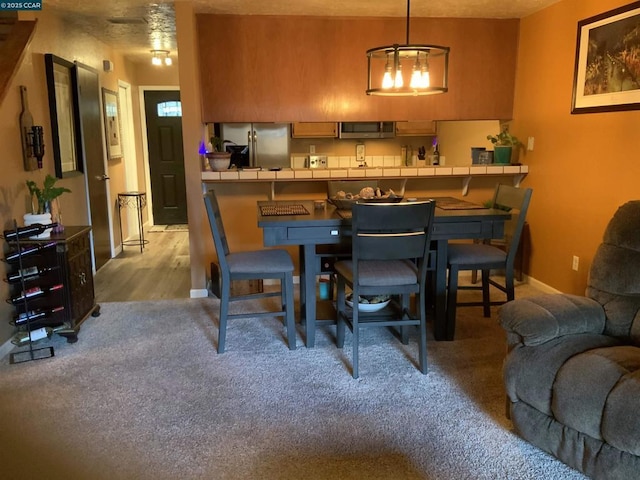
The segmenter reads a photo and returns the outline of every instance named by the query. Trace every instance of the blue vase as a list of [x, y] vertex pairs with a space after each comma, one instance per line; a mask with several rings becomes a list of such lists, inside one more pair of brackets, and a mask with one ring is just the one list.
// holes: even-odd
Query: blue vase
[[498, 146], [497, 144], [494, 148], [494, 164], [510, 164], [511, 162], [512, 146]]

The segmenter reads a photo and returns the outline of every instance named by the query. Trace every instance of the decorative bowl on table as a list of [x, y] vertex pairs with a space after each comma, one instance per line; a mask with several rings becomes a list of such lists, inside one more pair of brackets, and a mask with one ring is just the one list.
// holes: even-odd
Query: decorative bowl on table
[[[390, 301], [390, 297], [387, 295], [379, 295], [375, 296], [359, 296], [358, 309], [360, 312], [367, 313], [377, 312], [377, 311], [381, 310], [388, 305]], [[345, 301], [348, 306], [352, 308], [354, 307], [353, 301], [352, 294], [348, 294]]]
[[404, 197], [394, 194], [386, 196], [369, 198], [362, 198], [358, 196], [354, 196], [350, 198], [340, 198], [336, 197], [328, 198], [328, 202], [332, 203], [338, 209], [347, 210], [351, 210], [354, 203], [359, 202], [357, 201], [368, 203], [397, 203], [403, 200]]

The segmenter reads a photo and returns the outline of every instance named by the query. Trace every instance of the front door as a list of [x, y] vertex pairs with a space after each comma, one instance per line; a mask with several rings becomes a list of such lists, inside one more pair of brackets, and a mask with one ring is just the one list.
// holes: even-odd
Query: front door
[[101, 121], [100, 92], [98, 72], [91, 67], [77, 63], [80, 119], [82, 126], [82, 136], [87, 186], [89, 198], [89, 206], [92, 231], [94, 257], [96, 271], [111, 258], [111, 240], [109, 226], [107, 187], [107, 179], [103, 149], [103, 141]]
[[180, 98], [180, 91], [146, 91], [144, 95], [147, 132], [150, 176], [154, 225], [187, 224], [187, 207], [182, 132], [182, 122]]

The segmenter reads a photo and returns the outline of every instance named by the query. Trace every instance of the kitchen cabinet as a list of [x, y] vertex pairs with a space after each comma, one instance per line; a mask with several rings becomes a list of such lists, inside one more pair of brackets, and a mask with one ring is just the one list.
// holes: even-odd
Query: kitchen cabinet
[[406, 38], [406, 21], [399, 17], [348, 17], [233, 15], [196, 14], [198, 52], [203, 122], [267, 122], [396, 121], [422, 121], [426, 118], [443, 120], [512, 119], [519, 26], [519, 19], [441, 18], [412, 18], [412, 43], [436, 43], [452, 48], [449, 63], [449, 90], [445, 94], [407, 97], [379, 97], [366, 95], [367, 65], [366, 50], [379, 45], [386, 45]]
[[337, 122], [296, 122], [292, 124], [292, 138], [322, 138], [324, 137], [333, 138], [337, 136]]
[[395, 132], [396, 136], [427, 136], [436, 135], [436, 121], [419, 121], [411, 122], [407, 121], [403, 122], [395, 122]]

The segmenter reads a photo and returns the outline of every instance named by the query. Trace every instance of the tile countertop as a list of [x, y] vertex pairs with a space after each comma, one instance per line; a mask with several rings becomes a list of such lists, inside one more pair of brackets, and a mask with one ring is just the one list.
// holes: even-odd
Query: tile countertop
[[494, 165], [447, 166], [429, 167], [380, 167], [358, 168], [308, 169], [283, 169], [279, 171], [259, 170], [231, 170], [219, 172], [211, 171], [202, 171], [201, 178], [203, 182], [210, 181], [214, 182], [233, 181], [274, 181], [342, 179], [380, 177], [403, 178], [422, 178], [446, 176], [455, 177], [467, 177], [487, 175], [511, 175], [523, 177], [528, 173], [529, 169], [527, 165]]

